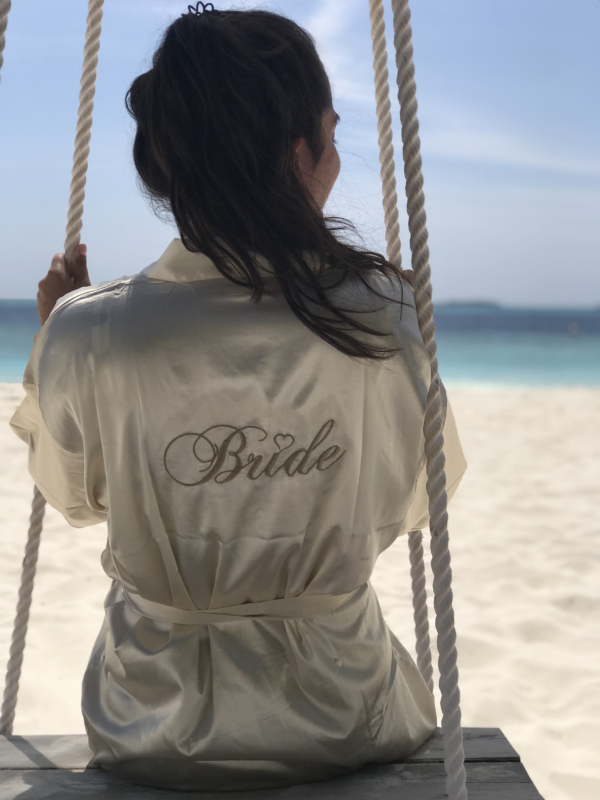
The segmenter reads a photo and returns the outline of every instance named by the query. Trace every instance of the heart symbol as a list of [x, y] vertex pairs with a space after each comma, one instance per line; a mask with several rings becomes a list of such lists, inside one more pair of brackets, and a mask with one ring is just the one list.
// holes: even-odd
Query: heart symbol
[[[274, 441], [276, 445], [280, 451], [287, 449], [292, 446], [292, 445], [295, 440], [293, 435], [289, 434], [283, 434], [279, 433], [274, 436]], [[290, 440], [283, 448], [278, 441], [280, 438], [285, 441]]]

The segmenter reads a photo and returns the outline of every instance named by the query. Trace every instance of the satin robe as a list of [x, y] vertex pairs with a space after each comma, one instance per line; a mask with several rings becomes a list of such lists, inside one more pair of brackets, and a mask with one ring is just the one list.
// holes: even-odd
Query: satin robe
[[[402, 306], [373, 296], [357, 280], [328, 291], [339, 306], [368, 310], [355, 318], [392, 336], [359, 338], [402, 348], [390, 361], [375, 363], [349, 357], [321, 339], [294, 317], [266, 264], [261, 266], [269, 292], [258, 304], [250, 301], [250, 291], [225, 279], [206, 255], [189, 253], [176, 238], [157, 261], [137, 275], [73, 292], [61, 300], [36, 338], [23, 383], [28, 394], [11, 421], [14, 432], [30, 445], [29, 469], [43, 496], [76, 528], [108, 520], [109, 535], [101, 566], [114, 581], [105, 602], [105, 616], [83, 680], [82, 711], [95, 761], [131, 781], [152, 786], [196, 791], [264, 788], [330, 778], [369, 763], [402, 759], [423, 743], [437, 726], [434, 702], [413, 660], [386, 625], [369, 579], [378, 557], [401, 535], [428, 525], [423, 426], [430, 371], [409, 285], [375, 271], [367, 278], [388, 298], [403, 299]], [[166, 609], [214, 609], [278, 599], [350, 595], [338, 608], [295, 618], [257, 617], [189, 625], [144, 616], [126, 601], [126, 593]], [[466, 467], [452, 414], [443, 391], [448, 495], [452, 496]]]

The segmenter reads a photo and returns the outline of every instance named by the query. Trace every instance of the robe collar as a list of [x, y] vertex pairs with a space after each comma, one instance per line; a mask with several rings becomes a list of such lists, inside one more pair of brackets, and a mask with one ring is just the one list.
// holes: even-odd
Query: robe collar
[[158, 260], [150, 267], [146, 273], [148, 277], [157, 280], [185, 283], [224, 277], [210, 258], [202, 253], [192, 253], [185, 248], [180, 238], [174, 238]]
[[[185, 283], [211, 279], [226, 279], [209, 257], [202, 253], [193, 253], [187, 250], [180, 238], [174, 238], [158, 260], [144, 271], [148, 277], [157, 280]], [[258, 268], [263, 274], [265, 278], [274, 277], [273, 271], [266, 259], [261, 256], [255, 256]], [[307, 260], [308, 265], [316, 272], [317, 266]]]

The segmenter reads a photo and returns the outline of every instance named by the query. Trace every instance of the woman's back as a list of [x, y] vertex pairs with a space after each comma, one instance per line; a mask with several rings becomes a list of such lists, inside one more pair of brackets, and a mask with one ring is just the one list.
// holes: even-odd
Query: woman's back
[[[45, 498], [79, 528], [109, 519], [109, 539], [101, 563], [113, 582], [106, 601], [106, 614], [84, 680], [82, 707], [92, 748], [99, 763], [136, 782], [179, 789], [218, 790], [265, 787], [315, 780], [413, 753], [436, 725], [433, 698], [412, 659], [385, 625], [369, 579], [378, 556], [401, 534], [428, 524], [422, 430], [430, 375], [429, 360], [418, 329], [412, 293], [399, 268], [379, 254], [353, 246], [339, 233], [350, 225], [322, 213], [341, 166], [334, 139], [337, 120], [329, 81], [309, 34], [285, 17], [263, 11], [216, 11], [207, 3], [205, 12], [190, 9], [167, 28], [148, 71], [133, 80], [125, 102], [137, 126], [133, 149], [134, 162], [146, 194], [173, 219], [180, 234], [156, 263], [132, 278], [84, 289], [65, 299], [38, 334], [24, 381], [28, 396], [13, 418], [13, 428], [30, 446], [30, 470]], [[74, 285], [90, 284], [82, 250], [68, 264], [61, 253], [40, 285], [40, 317], [43, 324], [56, 300]], [[451, 495], [466, 467], [449, 407], [445, 421], [447, 491]], [[377, 347], [378, 336], [387, 336], [391, 348]]]
[[[102, 764], [135, 781], [177, 788], [247, 788], [313, 780], [411, 753], [435, 728], [434, 703], [414, 663], [386, 627], [369, 580], [377, 557], [400, 534], [427, 524], [422, 430], [429, 369], [408, 285], [392, 284], [388, 291], [403, 292], [405, 305], [387, 304], [365, 322], [392, 333], [401, 351], [384, 364], [351, 359], [312, 334], [292, 313], [281, 294], [266, 295], [258, 305], [249, 301], [248, 293], [226, 280], [206, 256], [189, 253], [176, 239], [157, 262], [138, 276], [77, 292], [57, 309], [38, 337], [26, 376], [30, 395], [12, 422], [25, 439], [37, 414], [38, 450], [54, 468], [39, 466], [34, 478], [74, 525], [88, 525], [109, 517], [109, 540], [103, 558], [104, 569], [115, 582], [107, 599], [107, 614], [84, 680], [83, 710], [93, 750]], [[337, 596], [353, 593], [342, 605], [315, 616], [234, 620], [216, 624], [179, 624], [137, 613], [134, 599], [182, 609], [214, 609], [299, 596]], [[446, 422], [448, 483], [451, 494], [465, 467], [451, 417]], [[335, 290], [338, 301], [368, 307], [359, 283], [348, 282]], [[35, 386], [44, 386], [37, 411]]]

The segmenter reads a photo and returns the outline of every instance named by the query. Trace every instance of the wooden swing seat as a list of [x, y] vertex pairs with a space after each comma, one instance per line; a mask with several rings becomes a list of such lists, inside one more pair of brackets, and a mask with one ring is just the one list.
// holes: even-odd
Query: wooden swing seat
[[[131, 785], [90, 763], [91, 755], [85, 735], [0, 736], [0, 800], [21, 800], [101, 798], [107, 800], [124, 797], [139, 800], [261, 800], [446, 800], [442, 735], [439, 727], [429, 740], [411, 756], [402, 762], [363, 768], [350, 775], [326, 781], [276, 789], [241, 792], [182, 793]], [[463, 728], [468, 800], [543, 800], [522, 764], [518, 754], [498, 728]]]

